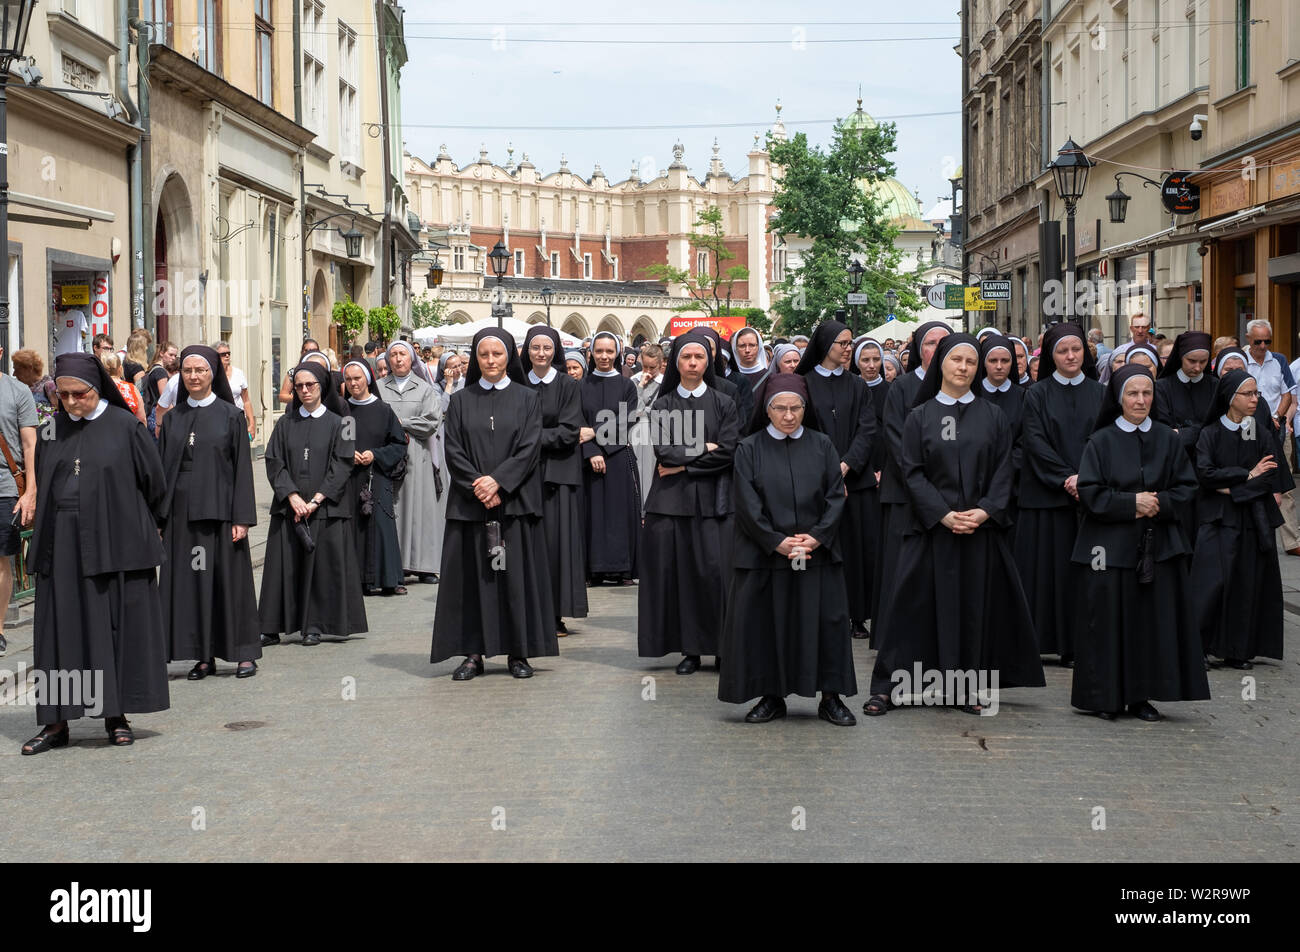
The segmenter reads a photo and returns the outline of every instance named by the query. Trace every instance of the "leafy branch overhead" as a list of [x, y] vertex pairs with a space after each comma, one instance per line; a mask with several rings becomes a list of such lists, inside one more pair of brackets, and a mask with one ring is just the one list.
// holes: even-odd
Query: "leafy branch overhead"
[[748, 268], [738, 265], [727, 266], [727, 262], [737, 259], [737, 254], [728, 247], [721, 208], [717, 206], [710, 206], [698, 212], [690, 237], [690, 246], [695, 258], [702, 252], [706, 254], [706, 268], [700, 269], [697, 264], [696, 271], [667, 264], [653, 264], [642, 269], [643, 273], [653, 279], [684, 288], [690, 297], [672, 308], [678, 312], [703, 312], [712, 318], [730, 312], [734, 286], [748, 281], [750, 274]]

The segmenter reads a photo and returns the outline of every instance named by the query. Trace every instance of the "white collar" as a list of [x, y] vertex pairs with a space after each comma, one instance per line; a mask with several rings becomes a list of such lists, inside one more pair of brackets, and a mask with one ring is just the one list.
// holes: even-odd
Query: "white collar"
[[865, 383], [870, 387], [876, 386], [883, 382], [884, 378], [882, 374], [873, 379], [869, 379], [863, 378]]
[[1027, 372], [1020, 377], [1019, 382], [1022, 385], [1032, 382], [1032, 379]]
[[217, 398], [216, 393], [210, 391], [209, 395], [201, 400], [196, 401], [194, 398], [187, 396], [187, 402], [192, 407], [206, 407], [212, 404]]
[[842, 366], [830, 371], [820, 364], [818, 364], [814, 368], [818, 374], [824, 377], [840, 376], [844, 372], [844, 368]]
[[359, 400], [352, 397], [348, 398], [349, 403], [356, 406], [367, 405], [377, 400], [379, 398], [372, 393], [365, 398]]
[[1130, 433], [1136, 431], [1147, 432], [1151, 430], [1152, 422], [1150, 415], [1138, 425], [1133, 424], [1122, 416], [1117, 417], [1115, 425], [1123, 432]]
[[622, 376], [621, 372], [617, 367], [606, 372], [598, 370], [591, 370], [592, 375], [597, 377], [608, 378]]
[[959, 404], [969, 404], [975, 400], [975, 396], [973, 392], [969, 390], [960, 397], [955, 398], [940, 391], [936, 394], [936, 398], [941, 404], [949, 406]]
[[773, 424], [769, 423], [766, 429], [768, 434], [773, 438], [778, 440], [793, 439], [800, 439], [804, 432], [804, 426], [800, 425], [797, 429], [790, 434], [786, 434], [777, 429]]
[[662, 373], [653, 377], [650, 384], [644, 385], [647, 387], [651, 385], [657, 386], [662, 384], [663, 380], [663, 375]]
[[986, 377], [981, 381], [986, 392], [992, 393], [997, 392], [1004, 393], [1010, 390], [1012, 383], [1008, 377], [1000, 386], [993, 386]]
[[309, 413], [302, 404], [298, 407], [298, 411], [301, 417], [306, 418], [320, 418], [327, 410], [323, 402], [314, 411]]
[[918, 367], [914, 372], [919, 380], [924, 380], [925, 376], [925, 367]]
[[532, 384], [547, 384], [551, 383], [557, 374], [557, 369], [553, 366], [549, 366], [546, 376], [539, 378], [531, 368], [527, 375]]
[[1080, 371], [1075, 377], [1071, 378], [1064, 377], [1059, 371], [1054, 370], [1052, 376], [1059, 384], [1070, 386], [1077, 386], [1082, 384], [1085, 378], [1084, 372]]
[[509, 376], [504, 376], [494, 384], [489, 382], [483, 377], [479, 377], [478, 382], [479, 386], [485, 390], [504, 390], [511, 382]]
[[105, 399], [101, 398], [95, 409], [84, 415], [84, 417], [69, 412], [68, 415], [75, 421], [79, 421], [83, 419], [94, 420], [100, 417], [109, 406], [109, 402]]
[[1220, 421], [1224, 427], [1231, 431], [1238, 431], [1242, 428], [1242, 423], [1234, 423], [1226, 414], [1221, 416]]
[[707, 390], [707, 383], [702, 380], [699, 386], [693, 390], [688, 390], [680, 383], [676, 387], [678, 395], [684, 398], [695, 397], [700, 397], [704, 395]]
[[767, 368], [765, 364], [761, 362], [756, 362], [753, 366], [748, 368], [744, 367], [739, 367], [740, 373], [749, 375], [765, 371]]
[[393, 384], [400, 394], [408, 386], [416, 376], [413, 372], [403, 376], [390, 374]]
[[1183, 384], [1198, 383], [1204, 378], [1204, 373], [1191, 377], [1185, 374], [1183, 370], [1180, 368], [1175, 372], [1178, 378]]

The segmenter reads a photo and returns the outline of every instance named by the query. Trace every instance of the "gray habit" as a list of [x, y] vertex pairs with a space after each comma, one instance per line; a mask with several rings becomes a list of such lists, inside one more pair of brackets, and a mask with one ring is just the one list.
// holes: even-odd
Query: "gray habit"
[[[445, 503], [440, 505], [436, 495], [434, 477], [435, 461], [441, 464], [437, 446], [443, 415], [443, 403], [437, 389], [413, 373], [405, 379], [405, 388], [399, 389], [400, 378], [391, 375], [379, 381], [380, 396], [393, 410], [409, 438], [406, 475], [395, 501], [395, 516], [404, 570], [408, 573], [440, 573], [445, 521]], [[443, 473], [444, 495], [448, 477]]]

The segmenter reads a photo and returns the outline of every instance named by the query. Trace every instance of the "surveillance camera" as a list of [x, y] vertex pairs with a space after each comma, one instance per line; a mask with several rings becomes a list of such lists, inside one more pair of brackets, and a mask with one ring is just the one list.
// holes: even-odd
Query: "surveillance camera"
[[1189, 131], [1190, 135], [1193, 141], [1199, 141], [1203, 135], [1203, 131], [1202, 120], [1208, 121], [1208, 116], [1199, 114], [1193, 116]]

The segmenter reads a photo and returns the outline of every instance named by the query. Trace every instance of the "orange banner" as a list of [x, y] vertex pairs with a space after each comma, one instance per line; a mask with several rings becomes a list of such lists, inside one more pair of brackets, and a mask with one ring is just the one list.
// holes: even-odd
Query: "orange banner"
[[743, 315], [727, 315], [714, 317], [693, 317], [679, 316], [671, 319], [668, 326], [668, 332], [671, 337], [676, 337], [692, 329], [700, 327], [710, 327], [726, 340], [730, 339], [731, 335], [747, 325], [747, 318]]

